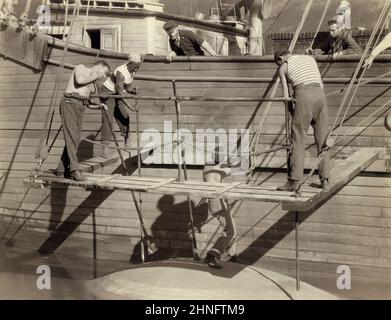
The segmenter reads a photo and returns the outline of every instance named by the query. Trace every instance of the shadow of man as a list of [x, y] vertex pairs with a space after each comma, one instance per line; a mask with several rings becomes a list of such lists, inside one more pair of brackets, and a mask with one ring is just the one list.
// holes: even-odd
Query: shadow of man
[[[157, 248], [155, 252], [146, 257], [146, 261], [155, 261], [183, 257], [192, 257], [192, 234], [189, 211], [189, 203], [185, 201], [175, 204], [175, 198], [171, 195], [164, 195], [158, 200], [157, 207], [161, 213], [151, 226], [151, 235]], [[196, 206], [192, 200], [191, 205], [193, 210], [194, 222], [194, 228], [196, 232], [201, 233], [201, 227], [208, 218], [208, 211], [207, 204], [203, 203]], [[133, 263], [141, 263], [141, 242], [138, 242], [134, 248], [130, 260]]]
[[[51, 188], [50, 203], [52, 209], [50, 215], [50, 220], [48, 228], [49, 232], [53, 233], [60, 224], [61, 224], [62, 218], [66, 209], [67, 204], [68, 190], [68, 186], [64, 185]], [[77, 151], [77, 155], [79, 162], [89, 159], [94, 157], [94, 148], [92, 144], [85, 141], [81, 141], [79, 147]], [[94, 135], [90, 135], [86, 138], [93, 140], [96, 138]]]

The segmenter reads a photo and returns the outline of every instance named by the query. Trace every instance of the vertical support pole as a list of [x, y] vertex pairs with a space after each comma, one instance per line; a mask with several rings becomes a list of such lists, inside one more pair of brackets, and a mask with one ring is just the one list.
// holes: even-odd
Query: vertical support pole
[[[136, 209], [140, 223], [141, 231], [141, 247], [142, 253], [141, 252], [142, 259], [143, 264], [145, 260], [144, 257], [144, 242], [146, 241], [146, 237], [147, 235], [140, 207], [135, 194], [132, 190], [131, 193]], [[126, 164], [121, 151], [119, 148], [119, 143], [116, 137], [113, 129], [112, 124], [109, 120], [108, 114], [106, 109], [104, 108], [103, 108], [106, 119], [109, 124], [113, 139], [114, 139], [115, 144], [118, 149], [117, 149], [120, 159], [126, 175], [130, 175], [129, 174], [127, 170]]]
[[141, 177], [141, 162], [140, 143], [140, 130], [139, 113], [139, 109], [137, 99], [136, 102], [135, 106], [136, 118], [136, 130], [137, 148], [137, 152], [138, 170], [138, 176]]
[[177, 140], [178, 160], [177, 158], [178, 164], [178, 179], [179, 183], [182, 179], [181, 172], [181, 141], [180, 122], [180, 115], [181, 111], [180, 107], [180, 103], [177, 98], [177, 91], [176, 84], [175, 80], [172, 80], [173, 90], [175, 102], [176, 114], [176, 118], [177, 136]]
[[[176, 112], [178, 143], [177, 141], [178, 153], [178, 181], [181, 181], [181, 171], [182, 169], [181, 160], [183, 164], [184, 180], [187, 181], [187, 170], [185, 158], [185, 149], [183, 149], [183, 145], [182, 138], [180, 131], [181, 126], [180, 122], [180, 118], [181, 112], [180, 103], [177, 98], [177, 92], [176, 83], [174, 79], [172, 82], [175, 101]], [[200, 260], [197, 250], [197, 245], [194, 226], [194, 218], [192, 205], [190, 196], [187, 196], [187, 200], [189, 209], [190, 223], [191, 232], [192, 252], [194, 260]]]
[[[142, 207], [142, 203], [141, 194], [142, 193], [138, 192], [137, 199], [134, 193], [132, 193], [133, 198], [134, 202], [137, 201], [137, 211], [139, 215], [140, 219], [140, 231], [141, 247], [140, 245], [142, 263], [146, 262], [145, 261], [145, 251], [144, 240], [145, 240], [144, 236], [146, 236], [145, 228], [142, 217], [141, 213]], [[141, 177], [141, 165], [140, 142], [140, 132], [139, 113], [139, 109], [137, 99], [135, 102], [136, 123], [137, 157], [137, 163], [138, 177]]]
[[97, 240], [96, 233], [97, 235], [96, 228], [96, 210], [93, 210], [92, 214], [93, 224], [93, 275], [95, 279], [97, 276]]
[[285, 128], [286, 132], [285, 137], [285, 143], [288, 148], [289, 146], [289, 149], [287, 149], [287, 171], [290, 172], [291, 165], [290, 162], [290, 158], [291, 148], [290, 150], [291, 140], [290, 136], [291, 132], [290, 119], [289, 102], [287, 100], [285, 103]]
[[66, 0], [65, 7], [65, 11], [64, 26], [64, 30], [62, 39], [64, 42], [66, 37], [66, 33], [68, 18], [69, 2], [69, 0]]
[[296, 261], [296, 290], [299, 291], [300, 291], [300, 270], [299, 251], [299, 230], [298, 211], [295, 211], [295, 241]]

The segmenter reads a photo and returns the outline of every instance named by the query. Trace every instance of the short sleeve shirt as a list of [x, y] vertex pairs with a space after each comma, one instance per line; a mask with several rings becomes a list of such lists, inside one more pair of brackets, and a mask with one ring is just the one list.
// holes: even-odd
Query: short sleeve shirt
[[175, 40], [170, 39], [170, 44], [171, 50], [175, 52], [179, 56], [203, 56], [205, 55], [201, 47], [204, 40], [191, 31], [185, 30], [179, 30], [180, 42], [178, 47]]

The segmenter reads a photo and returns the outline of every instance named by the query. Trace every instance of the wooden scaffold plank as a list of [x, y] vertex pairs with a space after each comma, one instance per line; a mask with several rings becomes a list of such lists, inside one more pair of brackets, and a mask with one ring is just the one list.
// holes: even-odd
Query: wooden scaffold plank
[[330, 173], [331, 178], [330, 182], [331, 184], [328, 190], [322, 191], [315, 195], [306, 203], [292, 201], [288, 203], [284, 203], [282, 207], [284, 210], [297, 211], [309, 211], [337, 192], [341, 188], [347, 184], [362, 171], [364, 170], [377, 160], [381, 151], [377, 148], [372, 150], [361, 150], [356, 152], [344, 161], [339, 163], [333, 168]]
[[112, 190], [135, 191], [159, 194], [194, 196], [210, 198], [218, 198], [242, 200], [281, 203], [284, 210], [301, 211], [309, 211], [317, 205], [334, 194], [362, 171], [378, 159], [379, 150], [362, 150], [355, 153], [345, 160], [337, 164], [331, 171], [331, 187], [326, 191], [315, 188], [305, 188], [299, 197], [295, 197], [293, 192], [277, 191], [275, 187], [271, 187], [253, 186], [243, 183], [236, 182], [232, 183], [212, 183], [200, 181], [177, 181], [173, 179], [149, 177], [139, 177], [116, 175], [92, 174], [85, 173], [86, 181], [76, 181], [68, 179], [56, 177], [52, 172], [43, 172], [40, 176], [33, 180], [30, 178], [25, 179], [25, 183], [48, 186], [57, 184], [61, 184], [91, 188], [107, 189]]

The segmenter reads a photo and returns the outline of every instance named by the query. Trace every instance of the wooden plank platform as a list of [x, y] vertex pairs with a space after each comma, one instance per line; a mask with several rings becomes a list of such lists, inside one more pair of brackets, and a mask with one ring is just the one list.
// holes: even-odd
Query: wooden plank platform
[[85, 173], [90, 173], [95, 171], [111, 165], [119, 161], [119, 157], [117, 152], [114, 152], [109, 154], [105, 157], [100, 156], [88, 159], [81, 162], [80, 165], [81, 171]]
[[191, 181], [181, 182], [169, 180], [163, 178], [127, 176], [96, 174], [84, 174], [88, 181], [75, 181], [68, 179], [56, 177], [52, 172], [43, 172], [40, 176], [35, 179], [27, 178], [24, 180], [26, 184], [38, 186], [50, 186], [58, 184], [110, 190], [136, 191], [148, 193], [175, 195], [193, 196], [211, 198], [219, 198], [265, 202], [281, 203], [284, 210], [305, 211], [310, 210], [323, 201], [331, 196], [363, 170], [378, 159], [379, 150], [374, 150], [366, 151], [358, 151], [344, 161], [338, 164], [331, 172], [331, 185], [329, 191], [323, 191], [322, 189], [309, 187], [303, 188], [300, 196], [296, 198], [293, 192], [277, 191], [276, 187], [254, 186], [243, 183], [239, 184], [235, 183], [216, 183], [197, 181]]
[[333, 168], [331, 170], [330, 174], [331, 178], [331, 182], [329, 190], [320, 192], [313, 197], [305, 204], [298, 202], [283, 203], [282, 207], [284, 210], [297, 211], [307, 211], [311, 210], [337, 192], [342, 187], [349, 183], [357, 175], [368, 167], [377, 160], [378, 160], [381, 150], [375, 148], [372, 150], [364, 150], [358, 151], [345, 160], [339, 163]]

